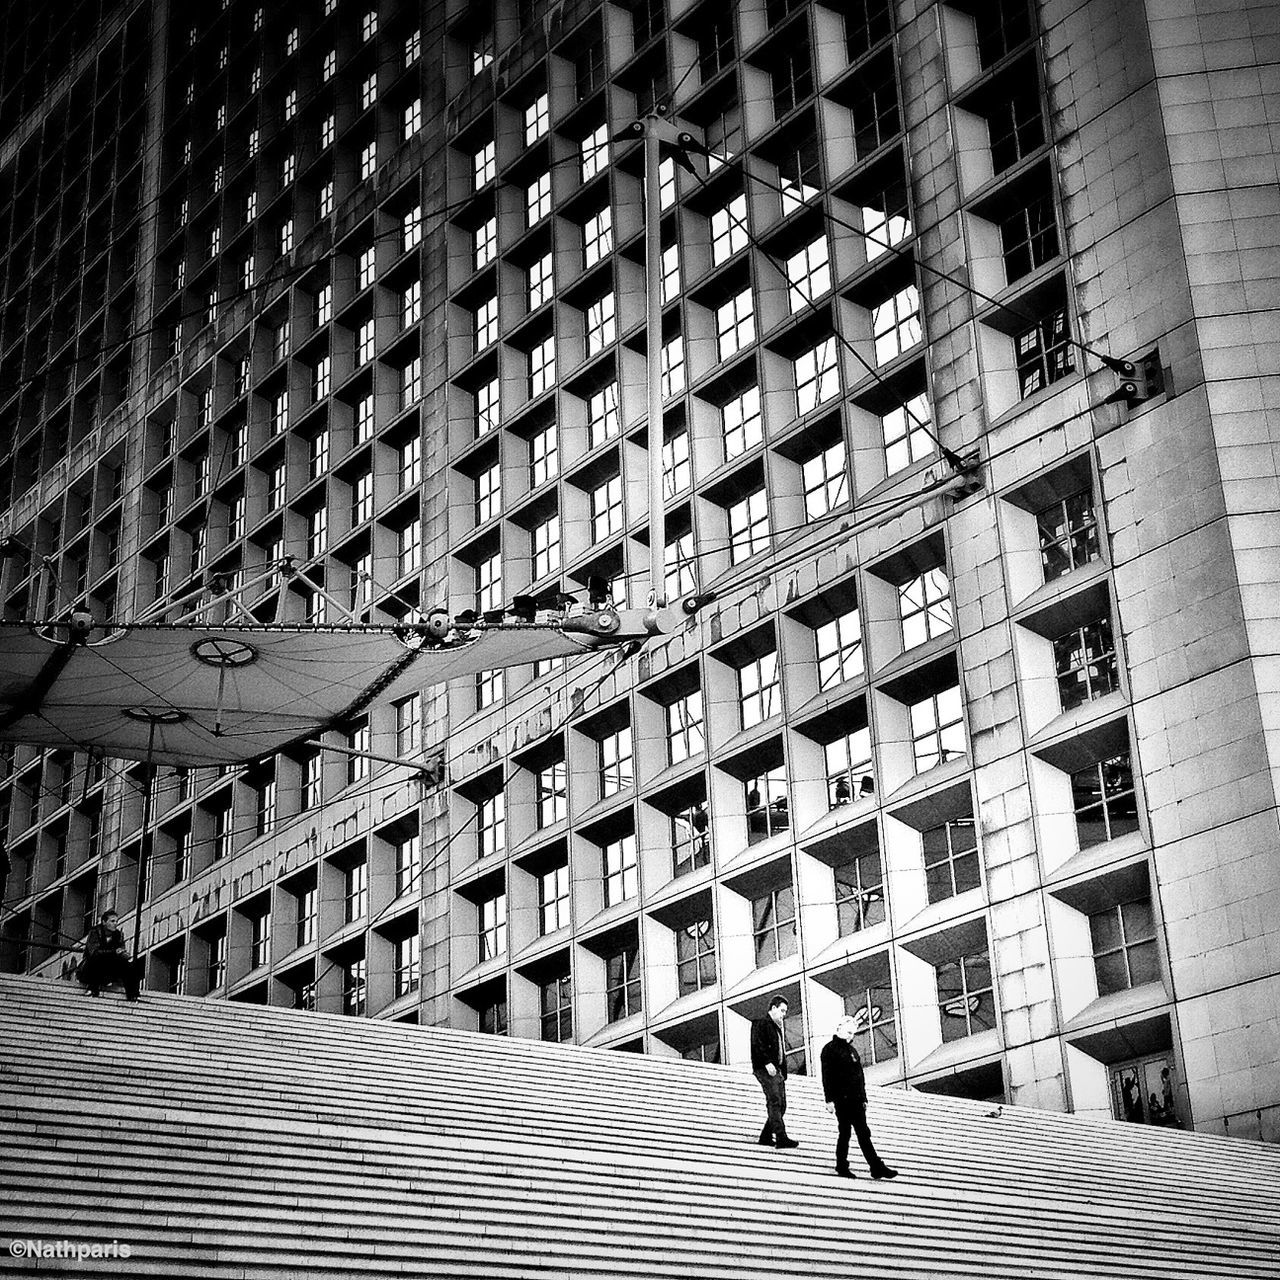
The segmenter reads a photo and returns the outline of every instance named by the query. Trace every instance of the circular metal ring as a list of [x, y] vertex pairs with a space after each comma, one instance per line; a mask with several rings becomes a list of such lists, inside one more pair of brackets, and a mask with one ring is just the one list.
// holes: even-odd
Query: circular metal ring
[[256, 648], [244, 641], [234, 637], [220, 636], [210, 636], [200, 640], [191, 646], [190, 651], [195, 659], [205, 665], [218, 668], [234, 668], [250, 665], [258, 659], [258, 652]]

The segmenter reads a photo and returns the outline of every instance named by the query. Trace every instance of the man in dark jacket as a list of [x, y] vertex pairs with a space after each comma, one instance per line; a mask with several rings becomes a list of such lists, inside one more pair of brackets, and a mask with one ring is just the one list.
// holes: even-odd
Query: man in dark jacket
[[118, 982], [124, 984], [127, 1000], [137, 1001], [139, 993], [139, 982], [136, 968], [128, 957], [123, 935], [118, 926], [118, 917], [116, 911], [108, 910], [102, 917], [101, 921], [90, 929], [85, 946], [85, 956], [77, 972], [77, 978], [88, 990], [90, 995], [99, 997], [102, 987]]
[[752, 1069], [766, 1097], [767, 1120], [758, 1140], [761, 1145], [771, 1145], [781, 1149], [798, 1147], [799, 1143], [786, 1135], [783, 1117], [786, 1109], [785, 1083], [787, 1071], [783, 1025], [789, 1003], [784, 997], [774, 996], [770, 1003], [767, 1016], [755, 1019], [751, 1027], [751, 1055]]
[[820, 1059], [822, 1080], [828, 1111], [836, 1115], [839, 1127], [836, 1151], [836, 1171], [841, 1177], [855, 1177], [847, 1161], [851, 1130], [856, 1133], [862, 1153], [867, 1162], [873, 1179], [891, 1179], [898, 1174], [878, 1156], [873, 1144], [866, 1119], [867, 1098], [863, 1067], [859, 1056], [852, 1043], [857, 1033], [856, 1020], [846, 1015], [837, 1023], [832, 1040], [822, 1049]]

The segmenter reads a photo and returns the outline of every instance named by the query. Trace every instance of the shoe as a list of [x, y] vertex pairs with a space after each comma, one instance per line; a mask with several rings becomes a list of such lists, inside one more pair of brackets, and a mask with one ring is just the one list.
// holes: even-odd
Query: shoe
[[871, 1171], [871, 1177], [875, 1180], [890, 1180], [898, 1176], [898, 1171], [886, 1165], [882, 1164]]
[[857, 1177], [849, 1167], [837, 1167], [835, 1171], [838, 1176], [852, 1179]]
[[789, 1149], [798, 1147], [800, 1145], [799, 1141], [783, 1136], [778, 1138], [775, 1145], [779, 1149]]
[[758, 1140], [758, 1144], [762, 1146], [772, 1146], [774, 1145], [772, 1137], [766, 1134], [761, 1134]]

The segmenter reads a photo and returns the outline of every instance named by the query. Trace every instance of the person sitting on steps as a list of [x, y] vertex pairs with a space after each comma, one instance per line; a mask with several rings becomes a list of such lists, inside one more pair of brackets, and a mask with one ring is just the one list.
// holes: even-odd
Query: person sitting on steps
[[98, 997], [102, 988], [118, 982], [124, 986], [127, 999], [132, 1002], [138, 1000], [140, 983], [136, 966], [128, 957], [123, 935], [118, 926], [118, 914], [113, 910], [108, 910], [90, 930], [86, 940], [84, 958], [77, 971], [77, 978], [91, 996]]

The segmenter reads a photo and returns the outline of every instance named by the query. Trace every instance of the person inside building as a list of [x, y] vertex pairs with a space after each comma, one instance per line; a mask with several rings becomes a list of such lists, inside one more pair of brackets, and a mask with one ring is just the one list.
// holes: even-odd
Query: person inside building
[[857, 1033], [857, 1023], [853, 1017], [845, 1016], [837, 1023], [831, 1040], [821, 1051], [820, 1062], [823, 1087], [828, 1111], [835, 1115], [839, 1126], [836, 1147], [836, 1171], [839, 1176], [851, 1178], [856, 1177], [847, 1162], [851, 1132], [855, 1133], [873, 1179], [893, 1179], [898, 1172], [885, 1163], [875, 1150], [866, 1119], [867, 1095], [863, 1068], [859, 1054], [852, 1043]]
[[103, 987], [118, 983], [123, 984], [128, 1001], [137, 1001], [139, 994], [139, 983], [136, 966], [129, 960], [123, 935], [118, 926], [118, 916], [114, 910], [108, 910], [90, 930], [86, 940], [84, 958], [77, 972], [77, 978], [91, 996], [98, 997]]
[[783, 1026], [789, 1003], [783, 996], [775, 995], [770, 1002], [767, 1015], [752, 1021], [750, 1042], [752, 1070], [765, 1095], [767, 1118], [758, 1140], [760, 1144], [783, 1149], [798, 1147], [799, 1143], [787, 1135], [783, 1118], [786, 1110], [785, 1084], [787, 1072]]

